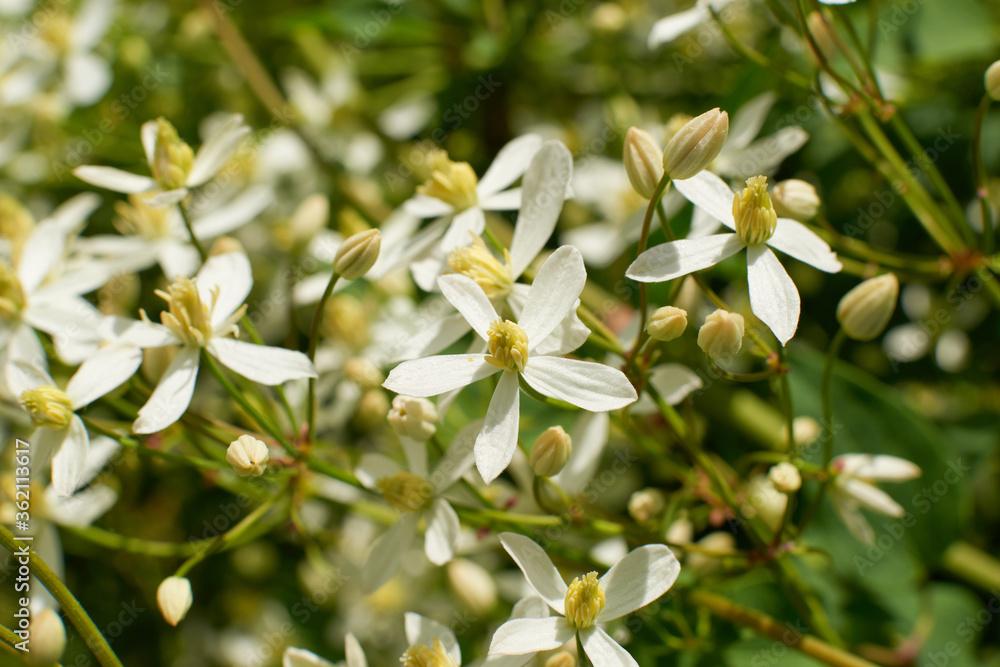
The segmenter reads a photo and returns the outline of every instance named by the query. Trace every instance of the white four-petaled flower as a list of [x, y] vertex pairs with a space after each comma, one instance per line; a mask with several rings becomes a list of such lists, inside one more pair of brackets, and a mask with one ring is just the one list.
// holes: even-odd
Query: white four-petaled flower
[[854, 536], [866, 544], [873, 544], [875, 536], [873, 529], [860, 511], [861, 507], [891, 517], [903, 517], [905, 509], [883, 491], [874, 485], [878, 482], [904, 482], [921, 476], [921, 469], [910, 461], [890, 455], [844, 454], [833, 459], [830, 470], [836, 475], [832, 487], [832, 500], [839, 516]]

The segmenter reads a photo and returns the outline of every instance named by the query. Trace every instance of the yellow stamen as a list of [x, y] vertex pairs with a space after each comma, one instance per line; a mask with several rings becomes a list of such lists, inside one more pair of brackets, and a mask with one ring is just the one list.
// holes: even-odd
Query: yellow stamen
[[605, 605], [605, 594], [599, 582], [596, 572], [591, 572], [582, 578], [576, 577], [568, 588], [565, 598], [565, 616], [570, 625], [579, 630], [593, 626], [599, 614]]
[[194, 154], [190, 146], [180, 139], [174, 127], [162, 117], [156, 120], [158, 125], [155, 150], [151, 168], [153, 177], [162, 188], [170, 190], [184, 187], [193, 163]]
[[476, 189], [478, 181], [474, 171], [468, 163], [462, 162], [455, 162], [449, 159], [446, 152], [438, 149], [429, 154], [428, 161], [432, 169], [431, 178], [416, 189], [419, 193], [436, 198], [449, 204], [458, 211], [462, 211], [478, 204], [478, 195]]
[[488, 347], [490, 354], [486, 356], [486, 361], [501, 368], [521, 372], [528, 361], [528, 338], [523, 329], [514, 322], [499, 319], [490, 325]]
[[402, 471], [392, 476], [379, 479], [376, 483], [377, 488], [381, 491], [387, 502], [399, 511], [417, 511], [424, 508], [433, 498], [433, 490], [429, 483], [422, 478], [410, 472]]
[[504, 262], [502, 263], [490, 252], [481, 238], [475, 234], [472, 245], [455, 249], [448, 255], [447, 262], [449, 268], [454, 272], [468, 277], [477, 283], [490, 299], [505, 296], [510, 290], [513, 284], [510, 268], [510, 260], [508, 252], [504, 249]]
[[115, 203], [114, 208], [118, 216], [114, 222], [116, 228], [124, 235], [137, 235], [149, 240], [160, 239], [169, 236], [170, 228], [169, 209], [158, 209], [148, 206], [143, 198], [137, 195], [130, 195], [128, 203], [119, 201]]
[[447, 651], [440, 640], [435, 638], [433, 648], [420, 644], [415, 645], [408, 649], [399, 660], [404, 667], [459, 667], [458, 663]]
[[776, 226], [777, 216], [767, 190], [767, 180], [765, 176], [750, 177], [746, 182], [747, 187], [734, 197], [732, 210], [737, 233], [742, 240], [749, 245], [765, 243], [773, 235]]
[[218, 294], [218, 286], [213, 291], [212, 304], [204, 304], [194, 280], [180, 276], [168, 288], [167, 292], [156, 290], [156, 295], [168, 302], [168, 312], [161, 313], [161, 322], [170, 329], [186, 344], [198, 347], [204, 347], [213, 335], [211, 316]]
[[34, 423], [38, 426], [44, 426], [55, 429], [63, 429], [67, 427], [73, 414], [72, 402], [66, 393], [56, 387], [47, 385], [24, 391], [21, 396], [21, 403], [31, 416]]

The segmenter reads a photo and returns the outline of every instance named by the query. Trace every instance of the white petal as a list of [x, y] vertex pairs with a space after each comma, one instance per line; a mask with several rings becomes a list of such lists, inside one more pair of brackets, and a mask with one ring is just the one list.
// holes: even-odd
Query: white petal
[[670, 15], [659, 20], [654, 24], [647, 41], [648, 47], [652, 49], [662, 44], [669, 43], [689, 30], [709, 20], [710, 16], [709, 12], [700, 6], [696, 7]]
[[620, 370], [600, 363], [555, 357], [531, 356], [522, 374], [530, 386], [541, 393], [567, 402], [588, 411], [597, 412], [617, 410], [637, 400], [635, 389]]
[[454, 212], [454, 208], [443, 201], [436, 198], [421, 194], [417, 194], [403, 203], [403, 209], [409, 214], [421, 218], [427, 218], [444, 216]]
[[101, 349], [81, 365], [68, 382], [66, 392], [73, 404], [74, 409], [79, 409], [112, 391], [131, 378], [142, 362], [142, 351], [138, 347], [130, 345], [110, 345]]
[[377, 453], [365, 453], [360, 458], [354, 472], [359, 481], [367, 488], [373, 490], [377, 488], [377, 483], [380, 479], [392, 476], [400, 472], [401, 468], [396, 462], [384, 455]]
[[672, 181], [674, 188], [695, 205], [703, 209], [711, 216], [729, 228], [735, 230], [735, 223], [732, 213], [732, 207], [735, 194], [728, 184], [712, 172], [705, 170], [688, 179]]
[[463, 476], [471, 468], [475, 461], [474, 445], [477, 437], [482, 428], [482, 420], [475, 420], [464, 427], [455, 435], [443, 457], [438, 462], [428, 480], [438, 493], [446, 491]]
[[118, 499], [118, 494], [108, 486], [101, 484], [96, 484], [78, 491], [67, 497], [61, 497], [53, 486], [46, 489], [45, 497], [47, 518], [60, 525], [81, 527], [89, 525], [109, 510]]
[[639, 667], [637, 663], [632, 656], [602, 629], [597, 626], [581, 632], [581, 642], [585, 652], [593, 665], [600, 665], [604, 667]]
[[836, 255], [827, 243], [801, 223], [791, 219], [779, 218], [773, 235], [767, 242], [771, 247], [823, 271], [830, 273], [837, 273], [843, 268]]
[[439, 277], [438, 284], [442, 293], [448, 300], [463, 316], [469, 324], [483, 340], [489, 341], [489, 327], [500, 317], [480, 286], [468, 277], [458, 274], [450, 274]]
[[773, 175], [785, 158], [797, 151], [808, 141], [809, 134], [801, 128], [793, 126], [783, 128], [773, 134], [758, 140], [741, 150], [725, 155], [725, 159], [718, 161], [712, 168], [718, 173], [742, 180], [757, 175]]
[[717, 233], [722, 226], [720, 222], [710, 215], [703, 209], [697, 206], [693, 208], [690, 230], [686, 238], [691, 239], [702, 238]]
[[854, 471], [854, 475], [859, 478], [868, 480], [901, 482], [920, 477], [922, 473], [920, 468], [908, 460], [889, 455], [874, 455], [865, 464], [857, 467]]
[[501, 376], [491, 399], [483, 426], [475, 442], [475, 460], [481, 476], [488, 485], [509, 465], [517, 446], [519, 420], [519, 400], [520, 392], [517, 372], [505, 371]]
[[31, 327], [22, 324], [16, 326], [10, 336], [4, 343], [6, 347], [8, 369], [10, 366], [10, 362], [21, 361], [31, 366], [35, 366], [44, 371], [48, 369], [48, 361], [47, 356], [37, 335]]
[[226, 204], [206, 215], [192, 222], [192, 227], [198, 240], [214, 238], [230, 232], [244, 225], [252, 220], [271, 204], [274, 197], [273, 191], [269, 187], [263, 186], [257, 186], [248, 189]]
[[89, 106], [100, 100], [109, 89], [113, 80], [113, 75], [110, 65], [102, 58], [91, 53], [77, 52], [68, 55], [64, 62], [66, 70], [64, 80], [67, 95], [72, 102], [80, 106]]
[[409, 472], [426, 479], [429, 475], [428, 460], [428, 446], [426, 441], [419, 441], [407, 436], [399, 434], [399, 438]]
[[189, 193], [188, 188], [179, 188], [171, 190], [159, 192], [145, 196], [143, 200], [145, 204], [153, 208], [160, 209], [167, 209], [181, 202]]
[[180, 350], [164, 374], [155, 390], [145, 405], [139, 410], [138, 417], [133, 425], [133, 432], [141, 434], [155, 433], [175, 423], [183, 414], [189, 405], [193, 393], [198, 372], [199, 349], [185, 347]]
[[142, 124], [140, 130], [140, 135], [141, 141], [148, 164], [152, 165], [155, 157], [155, 153], [159, 124], [156, 120], [150, 120]]
[[249, 127], [243, 124], [243, 117], [239, 114], [233, 114], [222, 123], [211, 137], [200, 147], [195, 156], [187, 181], [188, 187], [196, 187], [208, 181], [221, 169], [234, 153], [242, 140], [250, 131]]
[[130, 193], [137, 193], [146, 192], [157, 188], [157, 184], [152, 178], [140, 176], [114, 168], [99, 166], [80, 166], [73, 170], [74, 175], [89, 184], [119, 192]]
[[650, 383], [661, 395], [669, 405], [677, 405], [689, 395], [703, 386], [703, 378], [683, 364], [675, 363], [668, 363], [653, 368], [650, 373]]
[[585, 486], [594, 476], [607, 443], [610, 419], [606, 412], [585, 412], [578, 417], [571, 431], [572, 451], [569, 459], [561, 471], [552, 478], [569, 496], [574, 496], [583, 491]]
[[290, 647], [285, 650], [282, 660], [282, 667], [335, 667], [332, 663], [318, 656], [313, 652], [303, 649]]
[[213, 330], [221, 325], [243, 304], [250, 292], [253, 282], [251, 266], [247, 256], [239, 252], [231, 252], [210, 257], [198, 272], [196, 282], [203, 303], [214, 304], [211, 322]]
[[626, 272], [627, 277], [640, 282], [662, 282], [690, 274], [710, 267], [740, 251], [745, 245], [736, 234], [718, 234], [696, 239], [686, 239], [665, 243], [643, 252], [631, 265]]
[[55, 382], [45, 369], [25, 361], [16, 361], [7, 364], [5, 377], [8, 388], [13, 396], [20, 397], [23, 392], [34, 389], [40, 386], [54, 386]]
[[404, 616], [404, 624], [407, 641], [410, 647], [420, 644], [427, 646], [434, 646], [435, 639], [439, 640], [448, 652], [455, 660], [457, 664], [461, 665], [461, 655], [456, 637], [453, 631], [446, 626], [433, 620], [412, 612], [407, 612]]
[[374, 542], [362, 570], [362, 587], [365, 593], [372, 593], [389, 580], [398, 570], [416, 535], [419, 516], [417, 513], [408, 512], [400, 515], [396, 523], [385, 533]]
[[[420, 327], [411, 335], [401, 336], [396, 343], [383, 349], [390, 361], [400, 361], [436, 355], [457, 341], [470, 331], [471, 327], [465, 317], [460, 312], [447, 316], [435, 318]], [[419, 312], [416, 317], [421, 317]]]
[[65, 438], [52, 460], [52, 485], [60, 496], [67, 497], [73, 494], [79, 486], [83, 473], [89, 448], [89, 437], [83, 422], [78, 416], [72, 415]]
[[675, 582], [680, 572], [681, 568], [677, 558], [667, 546], [660, 544], [652, 544], [640, 547], [629, 553], [612, 567], [601, 579], [601, 586], [605, 592], [605, 605], [598, 617], [599, 622], [610, 621], [632, 612], [648, 604], [662, 596]]
[[359, 642], [353, 633], [347, 633], [345, 637], [345, 653], [347, 667], [368, 667], [366, 656]]
[[484, 211], [511, 211], [520, 209], [522, 204], [523, 196], [522, 188], [513, 188], [493, 194], [481, 201], [479, 205]]
[[522, 655], [556, 649], [574, 637], [574, 631], [562, 617], [549, 617], [538, 619], [515, 619], [508, 621], [498, 628], [493, 636], [489, 651], [490, 655]]
[[71, 41], [74, 47], [85, 50], [89, 50], [96, 46], [107, 31], [112, 21], [116, 4], [115, 0], [88, 0], [81, 4], [75, 15], [73, 23]]
[[552, 141], [545, 143], [535, 156], [523, 178], [523, 193], [521, 206], [510, 247], [511, 269], [514, 278], [519, 277], [545, 245], [554, 230], [563, 205], [566, 187], [572, 176], [572, 156], [562, 142]]
[[439, 395], [453, 389], [464, 387], [476, 381], [499, 372], [499, 368], [485, 361], [485, 354], [464, 354], [462, 355], [442, 355], [404, 362], [391, 371], [382, 387], [394, 392], [419, 397], [427, 397]]
[[425, 511], [424, 515], [427, 523], [425, 534], [425, 553], [430, 562], [439, 566], [446, 564], [453, 558], [460, 528], [458, 515], [448, 502], [441, 498], [436, 498]]
[[160, 324], [150, 322], [129, 320], [125, 318], [116, 317], [110, 318], [111, 322], [108, 332], [109, 337], [121, 342], [143, 348], [161, 347], [180, 344], [178, 337], [168, 328]]
[[82, 193], [73, 197], [57, 207], [43, 220], [38, 223], [39, 227], [50, 222], [54, 224], [62, 234], [74, 233], [84, 226], [86, 218], [101, 205], [102, 198], [94, 193]]
[[528, 337], [529, 350], [533, 349], [546, 338], [575, 307], [586, 282], [586, 273], [582, 256], [578, 250], [571, 246], [562, 246], [549, 256], [540, 268], [533, 282], [518, 323]]
[[529, 595], [517, 601], [513, 607], [509, 618], [548, 618], [552, 613], [552, 611], [544, 600], [536, 595]]
[[90, 440], [90, 444], [84, 468], [80, 482], [81, 486], [89, 483], [113, 463], [112, 459], [120, 452], [121, 446], [116, 440], [105, 436], [96, 436]]
[[485, 228], [485, 217], [482, 209], [478, 207], [473, 207], [455, 215], [451, 222], [440, 243], [440, 250], [446, 254], [459, 247], [467, 246], [472, 242], [474, 237], [482, 234]]
[[318, 377], [315, 367], [306, 355], [298, 351], [256, 344], [249, 342], [215, 337], [208, 343], [207, 350], [223, 364], [240, 375], [255, 382], [266, 385], [277, 385], [294, 379]]
[[840, 486], [843, 492], [869, 510], [892, 517], [902, 517], [905, 512], [904, 508], [886, 493], [872, 485], [858, 479], [849, 479]]
[[514, 139], [500, 149], [492, 163], [478, 183], [477, 190], [480, 198], [484, 199], [505, 189], [525, 173], [532, 159], [542, 146], [542, 139], [539, 135], [529, 134]]
[[732, 115], [726, 142], [726, 148], [739, 149], [747, 147], [758, 134], [776, 100], [776, 95], [769, 91], [759, 95], [744, 103], [737, 112]]
[[605, 268], [620, 256], [626, 247], [622, 237], [622, 231], [618, 226], [608, 222], [599, 222], [581, 226], [561, 233], [560, 239], [566, 243], [577, 247], [581, 252], [587, 265], [596, 268]]
[[866, 545], [874, 545], [875, 537], [874, 531], [871, 525], [860, 511], [857, 504], [849, 499], [840, 499], [834, 498], [834, 507], [840, 517], [854, 537]]
[[66, 235], [57, 233], [50, 225], [47, 229], [39, 223], [29, 236], [22, 250], [22, 255], [17, 267], [17, 276], [26, 295], [33, 294], [61, 258], [66, 241]]
[[499, 538], [505, 549], [521, 570], [530, 585], [547, 604], [560, 615], [565, 613], [565, 597], [568, 587], [553, 563], [542, 547], [529, 538], [515, 533], [506, 532], [500, 534]]
[[784, 346], [794, 336], [798, 323], [800, 312], [800, 298], [796, 286], [772, 251], [762, 244], [747, 247], [749, 296], [753, 313], [767, 325]]
[[165, 276], [172, 279], [178, 276], [190, 277], [196, 272], [200, 264], [200, 257], [195, 247], [184, 242], [176, 242], [168, 241], [161, 244], [155, 258], [160, 265]]

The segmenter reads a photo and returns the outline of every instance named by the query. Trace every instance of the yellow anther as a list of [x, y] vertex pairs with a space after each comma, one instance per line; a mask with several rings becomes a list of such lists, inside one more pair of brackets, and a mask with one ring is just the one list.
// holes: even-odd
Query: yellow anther
[[193, 163], [194, 154], [190, 146], [180, 139], [174, 127], [163, 118], [158, 118], [157, 123], [156, 145], [151, 168], [153, 177], [162, 188], [170, 190], [184, 187]]
[[21, 396], [21, 403], [28, 412], [36, 425], [57, 429], [63, 429], [67, 427], [73, 414], [72, 402], [66, 393], [56, 387], [47, 385], [24, 391]]
[[462, 162], [455, 162], [449, 159], [446, 152], [441, 150], [435, 150], [429, 154], [428, 161], [432, 171], [430, 179], [422, 185], [417, 188], [418, 192], [427, 196], [434, 197], [451, 205], [458, 211], [462, 211], [478, 204], [478, 196], [476, 188], [478, 181], [474, 171], [468, 163]]
[[765, 176], [750, 177], [746, 182], [747, 187], [740, 193], [735, 194], [732, 210], [737, 233], [742, 240], [749, 245], [765, 243], [773, 235], [776, 226], [777, 216], [767, 190], [767, 180]]
[[157, 295], [168, 303], [168, 312], [161, 313], [161, 322], [170, 329], [186, 344], [202, 348], [212, 336], [211, 315], [218, 292], [217, 287], [213, 294], [212, 304], [204, 304], [194, 280], [180, 276], [168, 288], [167, 292], [156, 290]]
[[148, 206], [142, 197], [134, 194], [129, 196], [129, 202], [115, 202], [114, 209], [118, 216], [114, 222], [116, 228], [124, 235], [136, 235], [148, 240], [166, 238], [171, 231], [170, 220], [170, 209], [159, 209]]
[[375, 484], [389, 504], [399, 511], [417, 511], [424, 508], [433, 498], [433, 489], [426, 480], [410, 472], [402, 471], [391, 476], [379, 479]]
[[501, 368], [521, 372], [528, 361], [528, 338], [523, 329], [514, 322], [499, 319], [490, 325], [488, 343], [489, 353], [486, 357], [486, 361]]
[[399, 660], [404, 667], [459, 667], [458, 663], [447, 651], [440, 640], [435, 638], [433, 648], [422, 644], [415, 645], [408, 649]]
[[570, 625], [577, 629], [584, 629], [594, 625], [599, 614], [605, 606], [605, 594], [599, 582], [596, 572], [592, 572], [582, 577], [575, 578], [568, 588], [565, 598], [565, 616]]
[[449, 269], [454, 272], [468, 277], [477, 283], [489, 298], [501, 297], [508, 294], [513, 284], [510, 268], [510, 260], [508, 252], [504, 249], [504, 262], [499, 261], [489, 250], [481, 238], [474, 235], [473, 243], [469, 246], [457, 248], [448, 255], [447, 262]]

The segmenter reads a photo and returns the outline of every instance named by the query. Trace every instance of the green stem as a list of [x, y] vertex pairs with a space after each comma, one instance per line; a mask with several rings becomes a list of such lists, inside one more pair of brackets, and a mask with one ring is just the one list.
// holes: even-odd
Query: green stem
[[834, 446], [833, 412], [831, 394], [831, 389], [833, 369], [841, 348], [846, 338], [846, 333], [843, 328], [840, 328], [831, 343], [826, 354], [821, 376], [820, 393], [823, 423], [820, 429], [828, 431], [824, 433], [823, 452], [823, 468], [827, 467], [833, 458]]
[[789, 374], [789, 370], [784, 362], [784, 349], [779, 347], [779, 366], [782, 406], [785, 416], [787, 432], [787, 449], [789, 456], [795, 454], [796, 444], [794, 434], [794, 409], [792, 393], [790, 389]]
[[186, 229], [188, 231], [192, 244], [196, 249], [203, 264], [207, 260], [208, 254], [196, 236], [186, 208], [181, 202], [177, 208], [180, 210], [182, 219]]
[[957, 541], [947, 548], [942, 557], [942, 567], [949, 572], [966, 581], [986, 591], [994, 592], [1000, 588], [1000, 561], [994, 556], [964, 541]]
[[94, 526], [71, 526], [63, 525], [62, 530], [94, 544], [110, 550], [123, 552], [156, 558], [188, 557], [208, 545], [211, 540], [203, 540], [178, 543], [161, 541], [157, 541], [125, 536]]
[[984, 253], [992, 254], [994, 246], [994, 237], [992, 215], [988, 198], [988, 186], [986, 180], [986, 170], [981, 147], [982, 128], [991, 100], [990, 96], [986, 93], [979, 104], [975, 121], [971, 147], [971, 158], [973, 169], [973, 178], [976, 191], [976, 196], [979, 201], [981, 214], [983, 222], [983, 234], [982, 245]]
[[761, 67], [776, 72], [791, 84], [806, 90], [812, 89], [808, 79], [796, 72], [783, 68], [776, 67], [771, 59], [738, 39], [729, 29], [722, 20], [717, 10], [710, 5], [707, 5], [713, 19], [732, 48], [739, 54]]
[[[16, 657], [21, 663], [30, 664], [30, 653], [25, 652], [15, 648], [13, 646], [22, 641], [13, 631], [0, 623], [0, 649], [3, 653]], [[58, 662], [54, 667], [59, 667]]]
[[28, 559], [32, 574], [40, 581], [59, 603], [65, 615], [76, 629], [100, 664], [104, 667], [124, 667], [88, 614], [59, 577], [31, 547], [23, 541], [18, 541], [7, 528], [0, 524], [0, 543], [13, 554], [18, 553], [23, 547], [28, 546]]
[[[314, 312], [310, 329], [310, 334], [307, 354], [310, 361], [314, 361], [318, 343], [319, 331], [325, 305], [339, 279], [340, 275], [334, 272], [331, 277], [322, 296], [318, 303]], [[307, 433], [308, 443], [312, 444], [314, 439], [316, 402], [315, 394], [316, 384], [316, 378], [310, 378], [308, 385], [307, 412]]]
[[[637, 258], [647, 249], [652, 219], [659, 203], [666, 192], [671, 182], [670, 174], [664, 173], [647, 207], [642, 226], [636, 254]], [[648, 313], [648, 301], [646, 283], [639, 282], [640, 314], [639, 331], [637, 340], [628, 357], [625, 370], [626, 374], [634, 365], [637, 357], [637, 353], [645, 339], [648, 335], [645, 330]]]

